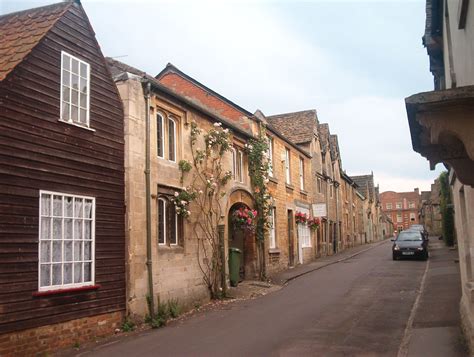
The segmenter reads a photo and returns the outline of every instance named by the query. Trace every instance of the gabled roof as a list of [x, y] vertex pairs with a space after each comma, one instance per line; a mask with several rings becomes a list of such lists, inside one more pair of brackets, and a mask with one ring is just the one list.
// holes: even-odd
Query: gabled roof
[[339, 150], [338, 139], [337, 135], [333, 134], [329, 136], [329, 141], [331, 160], [334, 161], [340, 158], [340, 154]]
[[14, 68], [25, 59], [25, 58], [42, 39], [74, 2], [68, 1], [18, 12], [8, 14], [0, 16], [0, 81], [3, 81]]
[[321, 147], [321, 151], [325, 153], [327, 151], [329, 144], [329, 134], [330, 136], [329, 125], [326, 123], [320, 123], [322, 124], [318, 124], [317, 128]]
[[226, 118], [250, 133], [251, 129], [253, 113], [250, 112], [216, 92], [209, 88], [192, 77], [188, 75], [170, 63], [155, 77], [161, 84], [167, 87], [171, 90], [205, 108], [208, 110]]
[[267, 118], [268, 122], [275, 128], [292, 141], [297, 144], [301, 144], [311, 142], [317, 133], [317, 128], [318, 122], [317, 113], [315, 109], [281, 114], [269, 116]]
[[358, 191], [359, 191], [366, 197], [370, 199], [374, 199], [375, 197], [374, 186], [373, 174], [368, 175], [350, 176], [353, 181], [355, 182], [358, 187]]

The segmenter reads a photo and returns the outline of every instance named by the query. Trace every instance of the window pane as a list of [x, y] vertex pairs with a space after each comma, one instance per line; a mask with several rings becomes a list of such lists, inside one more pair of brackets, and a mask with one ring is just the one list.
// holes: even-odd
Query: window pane
[[159, 244], [164, 244], [165, 242], [164, 229], [164, 211], [165, 209], [163, 200], [158, 200], [158, 240]]
[[66, 102], [62, 102], [62, 112], [61, 119], [67, 121], [69, 121], [70, 117], [70, 105]]
[[161, 157], [163, 157], [163, 143], [163, 118], [159, 115], [157, 115], [157, 155]]
[[41, 219], [41, 239], [51, 239], [51, 218], [47, 218], [43, 217]]
[[63, 284], [68, 284], [72, 283], [72, 264], [64, 264], [63, 271]]
[[74, 283], [81, 283], [82, 281], [82, 263], [74, 263]]
[[62, 239], [62, 219], [60, 218], [53, 218], [53, 239], [59, 240]]
[[167, 215], [167, 225], [166, 227], [168, 235], [169, 240], [169, 244], [177, 244], [177, 222], [174, 204], [168, 202], [166, 211]]
[[92, 256], [91, 251], [91, 242], [89, 241], [85, 241], [84, 244], [84, 260], [91, 260]]
[[72, 89], [71, 92], [71, 103], [76, 106], [78, 106], [79, 101], [78, 97], [79, 99], [79, 92], [76, 90]]
[[87, 108], [87, 95], [83, 93], [80, 93], [80, 106], [83, 108]]
[[[87, 80], [84, 78], [80, 78], [79, 81], [79, 90], [83, 93], [80, 93], [86, 95], [87, 93]], [[85, 107], [85, 104], [84, 105]]]
[[80, 218], [84, 217], [83, 216], [83, 199], [79, 198], [75, 198], [74, 201], [74, 216]]
[[73, 241], [68, 240], [64, 242], [64, 261], [66, 261], [68, 262], [73, 260]]
[[41, 244], [40, 251], [41, 249], [41, 257], [40, 262], [43, 263], [49, 263], [51, 260], [51, 241], [42, 241]]
[[76, 59], [72, 58], [72, 62], [71, 71], [72, 72], [76, 74], [79, 74], [79, 63]]
[[52, 279], [52, 285], [62, 285], [62, 264], [53, 264]]
[[78, 122], [78, 107], [77, 107], [73, 105], [71, 105], [71, 114], [70, 119], [74, 122]]
[[84, 282], [91, 282], [92, 280], [92, 274], [91, 263], [84, 263]]
[[40, 286], [42, 287], [51, 285], [51, 280], [50, 276], [51, 272], [51, 265], [47, 264], [42, 264], [40, 268]]
[[92, 238], [91, 231], [92, 225], [92, 221], [84, 221], [84, 238], [82, 239], [91, 240]]
[[83, 77], [87, 77], [87, 65], [84, 63], [80, 63], [80, 75]]
[[65, 219], [64, 222], [64, 234], [63, 239], [73, 239], [73, 220], [71, 219]]
[[62, 260], [62, 241], [53, 241], [53, 257], [52, 261], [55, 262], [61, 262]]
[[89, 199], [85, 199], [84, 204], [84, 218], [88, 218], [91, 219], [92, 217], [92, 209], [93, 201]]
[[63, 62], [62, 65], [63, 63], [63, 68], [69, 70], [70, 68], [70, 58], [67, 54], [63, 54], [62, 58]]
[[70, 85], [70, 73], [68, 71], [64, 70], [62, 72], [62, 84], [67, 87], [71, 86]]
[[62, 196], [56, 196], [56, 194], [53, 198], [53, 215], [61, 217], [62, 215]]
[[73, 88], [75, 90], [79, 90], [79, 77], [77, 75], [73, 74], [71, 74], [71, 88]]
[[69, 87], [63, 86], [62, 89], [62, 97], [63, 95], [62, 99], [63, 101], [68, 102], [70, 101], [70, 91]]
[[65, 209], [65, 216], [68, 217], [73, 217], [73, 198], [68, 196], [67, 195], [64, 199]]
[[169, 160], [174, 161], [175, 161], [175, 124], [173, 120], [168, 120], [169, 140]]
[[79, 114], [80, 114], [79, 118], [79, 122], [83, 124], [86, 124], [87, 122], [87, 113], [85, 109], [80, 109]]
[[82, 256], [82, 241], [74, 241], [74, 261], [82, 261], [83, 257]]
[[47, 194], [42, 194], [41, 197], [41, 215], [46, 216], [50, 216], [50, 198], [51, 196]]
[[83, 239], [83, 234], [82, 227], [83, 221], [81, 220], [75, 220], [74, 223], [74, 239], [77, 240]]

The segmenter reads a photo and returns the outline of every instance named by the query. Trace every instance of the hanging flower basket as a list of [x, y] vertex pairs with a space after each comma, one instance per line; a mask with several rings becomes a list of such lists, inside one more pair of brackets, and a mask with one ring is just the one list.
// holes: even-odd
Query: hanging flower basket
[[300, 212], [296, 212], [295, 215], [295, 220], [297, 224], [307, 224], [308, 218], [309, 218], [307, 214], [305, 213]]
[[320, 224], [320, 219], [317, 217], [310, 217], [307, 223], [311, 230], [313, 230], [313, 231], [319, 228]]
[[257, 211], [249, 209], [245, 207], [241, 207], [233, 212], [232, 219], [233, 227], [239, 229], [243, 230], [252, 231], [255, 229], [257, 219]]

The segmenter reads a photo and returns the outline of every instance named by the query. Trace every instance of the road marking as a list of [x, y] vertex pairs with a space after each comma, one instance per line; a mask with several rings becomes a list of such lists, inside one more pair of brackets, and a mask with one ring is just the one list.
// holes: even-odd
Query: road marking
[[404, 333], [398, 352], [397, 357], [406, 357], [408, 354], [408, 348], [412, 332], [414, 319], [416, 314], [425, 285], [426, 278], [430, 263], [430, 260], [428, 260], [425, 268], [420, 286], [418, 292], [418, 294], [413, 305]]

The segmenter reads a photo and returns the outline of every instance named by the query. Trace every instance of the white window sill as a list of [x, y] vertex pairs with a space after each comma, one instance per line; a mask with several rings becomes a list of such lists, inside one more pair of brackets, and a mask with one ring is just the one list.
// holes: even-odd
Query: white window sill
[[60, 119], [57, 121], [64, 123], [77, 127], [94, 132], [97, 130], [93, 129], [92, 128], [77, 124], [73, 122], [66, 121], [61, 119]]

